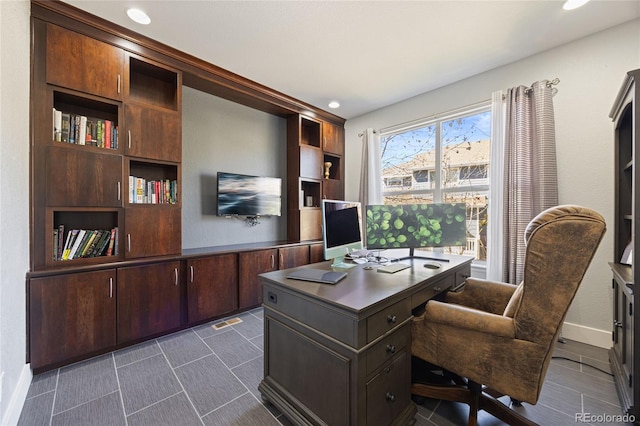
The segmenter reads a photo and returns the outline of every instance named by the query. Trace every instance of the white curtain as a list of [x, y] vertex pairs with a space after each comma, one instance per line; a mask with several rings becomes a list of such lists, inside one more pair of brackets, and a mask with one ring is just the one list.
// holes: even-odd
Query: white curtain
[[533, 83], [530, 89], [520, 85], [506, 91], [505, 151], [504, 174], [504, 231], [503, 248], [504, 252], [503, 275], [502, 281], [518, 284], [522, 281], [525, 254], [524, 231], [531, 219], [540, 212], [558, 204], [557, 166], [556, 161], [554, 112], [552, 97], [554, 92], [549, 81], [545, 80]]
[[359, 200], [363, 206], [377, 204], [383, 204], [382, 187], [381, 154], [380, 139], [377, 133], [373, 129], [369, 128], [363, 132], [362, 139], [362, 161], [360, 183]]
[[506, 106], [503, 98], [505, 93], [501, 90], [493, 93], [491, 107], [492, 118], [491, 129], [491, 145], [490, 162], [491, 166], [490, 177], [490, 192], [489, 197], [487, 243], [488, 248], [487, 279], [495, 281], [503, 281], [503, 259], [504, 255], [503, 246], [504, 224], [503, 218], [504, 214], [503, 204], [504, 200], [503, 194], [504, 174], [504, 147]]

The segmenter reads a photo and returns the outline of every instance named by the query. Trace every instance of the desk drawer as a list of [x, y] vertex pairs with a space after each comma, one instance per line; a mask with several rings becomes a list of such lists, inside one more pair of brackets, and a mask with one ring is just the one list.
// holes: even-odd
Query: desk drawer
[[411, 314], [410, 301], [405, 299], [381, 311], [370, 316], [367, 320], [367, 342], [370, 342], [374, 340], [400, 324], [408, 318]]
[[411, 374], [410, 363], [410, 354], [403, 350], [392, 363], [367, 383], [366, 398], [367, 425], [386, 425], [390, 424], [406, 409], [407, 405], [412, 403], [410, 393]]
[[435, 282], [424, 288], [418, 292], [412, 295], [411, 300], [411, 306], [416, 307], [422, 306], [428, 301], [440, 293], [447, 290], [453, 286], [455, 282], [455, 278], [453, 274], [447, 276], [442, 279]]
[[405, 350], [410, 341], [411, 323], [409, 322], [404, 326], [383, 339], [367, 351], [366, 360], [366, 375], [368, 376], [377, 370], [381, 365], [390, 360], [399, 353]]

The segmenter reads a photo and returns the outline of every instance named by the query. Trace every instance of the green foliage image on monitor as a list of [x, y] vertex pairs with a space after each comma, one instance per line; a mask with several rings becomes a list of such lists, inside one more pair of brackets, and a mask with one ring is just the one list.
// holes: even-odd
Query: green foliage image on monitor
[[366, 205], [366, 240], [368, 249], [412, 248], [431, 247], [461, 246], [466, 245], [466, 203], [443, 203], [439, 204], [374, 205]]

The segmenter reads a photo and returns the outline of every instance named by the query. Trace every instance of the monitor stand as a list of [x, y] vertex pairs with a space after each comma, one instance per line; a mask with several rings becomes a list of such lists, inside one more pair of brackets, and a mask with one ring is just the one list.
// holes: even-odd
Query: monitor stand
[[398, 261], [410, 259], [421, 259], [437, 261], [445, 262], [449, 262], [449, 259], [443, 257], [427, 256], [418, 256], [414, 254], [415, 252], [413, 247], [412, 247], [410, 248], [409, 249], [409, 255], [405, 257], [399, 258], [396, 260]]
[[358, 264], [349, 262], [345, 262], [345, 257], [343, 256], [339, 256], [335, 258], [334, 258], [331, 266], [332, 268], [341, 269], [349, 269], [354, 267]]

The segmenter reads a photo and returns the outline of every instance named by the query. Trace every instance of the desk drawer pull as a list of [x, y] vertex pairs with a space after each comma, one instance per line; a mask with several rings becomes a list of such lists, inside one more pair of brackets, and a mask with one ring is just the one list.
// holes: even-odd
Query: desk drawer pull
[[386, 400], [389, 402], [395, 402], [396, 397], [395, 396], [395, 395], [390, 392], [387, 392], [386, 395]]
[[435, 286], [433, 289], [434, 293], [438, 293], [441, 292], [442, 289], [438, 286]]
[[386, 347], [386, 349], [387, 353], [394, 354], [396, 351], [396, 347], [394, 345], [390, 344], [389, 343]]
[[397, 321], [397, 317], [394, 315], [388, 315], [387, 320], [387, 322], [391, 324], [395, 324]]

